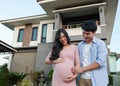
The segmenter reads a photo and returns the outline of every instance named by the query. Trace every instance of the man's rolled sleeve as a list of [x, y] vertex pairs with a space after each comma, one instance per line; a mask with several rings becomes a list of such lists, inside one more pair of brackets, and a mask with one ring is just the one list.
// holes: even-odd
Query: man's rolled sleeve
[[104, 66], [104, 62], [106, 62], [107, 54], [108, 52], [106, 46], [104, 42], [101, 42], [101, 43], [98, 48], [98, 55], [96, 61], [100, 66]]

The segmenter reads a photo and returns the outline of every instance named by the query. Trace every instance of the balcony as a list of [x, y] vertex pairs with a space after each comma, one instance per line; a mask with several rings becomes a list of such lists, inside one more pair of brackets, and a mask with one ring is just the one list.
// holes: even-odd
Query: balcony
[[62, 25], [62, 29], [63, 28], [68, 32], [69, 36], [75, 36], [83, 34], [82, 33], [82, 31], [81, 24], [69, 24], [67, 25]]
[[[79, 41], [83, 39], [82, 36], [82, 31], [81, 24], [69, 24], [67, 25], [63, 25], [63, 27], [68, 33], [70, 37], [71, 41]], [[97, 29], [96, 36], [102, 39], [105, 39], [105, 41], [107, 37], [106, 36], [106, 25], [101, 25], [97, 26]], [[53, 30], [53, 40], [55, 35], [55, 34], [57, 30]]]

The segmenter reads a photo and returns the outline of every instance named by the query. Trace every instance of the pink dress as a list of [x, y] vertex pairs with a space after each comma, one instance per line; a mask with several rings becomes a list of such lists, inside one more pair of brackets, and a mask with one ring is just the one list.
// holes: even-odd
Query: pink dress
[[76, 80], [71, 81], [73, 82], [68, 83], [64, 83], [63, 81], [67, 76], [72, 75], [74, 74], [71, 72], [71, 68], [75, 65], [73, 64], [79, 64], [79, 58], [77, 46], [73, 45], [68, 46], [70, 47], [64, 48], [62, 49], [60, 53], [60, 57], [64, 58], [66, 60], [64, 62], [56, 64], [55, 65], [53, 76], [52, 82], [52, 86], [76, 86]]

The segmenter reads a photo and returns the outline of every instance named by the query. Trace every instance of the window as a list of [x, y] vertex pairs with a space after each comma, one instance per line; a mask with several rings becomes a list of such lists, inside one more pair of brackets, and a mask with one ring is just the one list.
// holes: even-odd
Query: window
[[23, 39], [24, 29], [20, 29], [19, 32], [18, 38], [18, 42], [22, 42]]
[[42, 29], [42, 34], [41, 39], [41, 43], [45, 43], [46, 41], [47, 28], [47, 24], [43, 24]]
[[53, 23], [53, 30], [55, 30], [55, 23]]
[[32, 36], [31, 40], [34, 41], [38, 40], [37, 39], [38, 27], [33, 27], [32, 32]]

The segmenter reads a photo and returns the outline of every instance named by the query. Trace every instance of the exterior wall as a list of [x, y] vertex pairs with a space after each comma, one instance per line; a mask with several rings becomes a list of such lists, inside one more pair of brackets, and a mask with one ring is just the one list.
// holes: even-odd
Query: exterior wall
[[52, 40], [53, 36], [53, 22], [52, 24], [48, 24], [47, 36], [46, 41], [48, 43], [54, 41]]
[[[70, 37], [70, 40], [73, 41], [78, 41], [83, 40], [82, 32], [82, 28], [74, 28], [72, 29], [66, 29], [66, 30], [68, 33]], [[106, 38], [106, 26], [98, 26], [97, 28], [96, 37], [102, 38], [100, 39]], [[54, 37], [56, 33], [57, 30], [53, 30], [53, 40], [54, 38]]]
[[45, 59], [49, 53], [52, 47], [52, 43], [46, 43], [44, 44], [39, 44], [37, 50], [37, 54], [35, 62], [35, 71], [39, 71], [44, 70], [46, 75], [47, 75], [52, 68], [52, 66], [50, 65], [45, 64], [44, 60], [45, 62]]
[[[73, 36], [82, 35], [82, 28], [75, 28], [71, 29], [66, 29], [67, 33], [68, 31], [69, 36]], [[97, 32], [97, 34], [101, 33], [101, 27], [98, 27], [96, 34]], [[53, 32], [57, 31], [58, 30], [53, 30]]]
[[117, 61], [117, 72], [120, 72], [120, 57]]
[[[12, 46], [15, 47], [31, 46], [37, 46], [39, 42], [40, 43], [41, 42], [41, 38], [42, 32], [41, 34], [42, 30], [42, 26], [43, 24], [47, 24], [47, 31], [46, 42], [49, 43], [47, 42], [52, 42], [53, 30], [53, 28], [54, 20], [44, 20], [39, 22], [41, 23], [39, 24], [34, 24], [30, 26], [24, 26], [26, 25], [22, 26], [19, 26], [15, 27], [14, 32]], [[38, 29], [37, 41], [31, 41], [32, 32], [32, 28], [35, 27], [36, 27], [37, 25]], [[19, 29], [24, 29], [24, 33], [23, 42], [17, 42], [19, 33]]]
[[11, 68], [12, 59], [14, 54], [10, 54], [9, 57], [8, 65], [8, 69], [11, 70], [10, 68]]
[[63, 28], [62, 27], [62, 19], [60, 13], [56, 13], [55, 16], [55, 29]]
[[[37, 34], [37, 41], [30, 41], [30, 46], [37, 46], [40, 41], [38, 38], [39, 36], [39, 34]], [[38, 27], [38, 32], [40, 28], [39, 29], [39, 24], [33, 24], [32, 27]]]
[[111, 86], [120, 86], [120, 75], [119, 74], [115, 74], [111, 76], [113, 76], [113, 85]]
[[31, 42], [32, 32], [32, 24], [26, 24], [25, 27], [24, 31], [23, 40], [22, 46], [29, 46], [30, 40]]
[[22, 42], [17, 42], [19, 33], [19, 29], [25, 28], [25, 26], [18, 26], [14, 28], [13, 38], [12, 45], [14, 47], [21, 47], [22, 46]]
[[117, 72], [117, 69], [116, 66], [117, 68], [116, 63], [116, 56], [114, 54], [110, 54], [109, 58], [109, 62], [110, 72]]
[[35, 63], [36, 54], [36, 50], [28, 50], [30, 51], [24, 50], [20, 50], [19, 52], [15, 53], [12, 60], [11, 69], [12, 72], [22, 72], [26, 73], [24, 72], [29, 73], [32, 71], [34, 71], [34, 63], [35, 65], [34, 61]]

